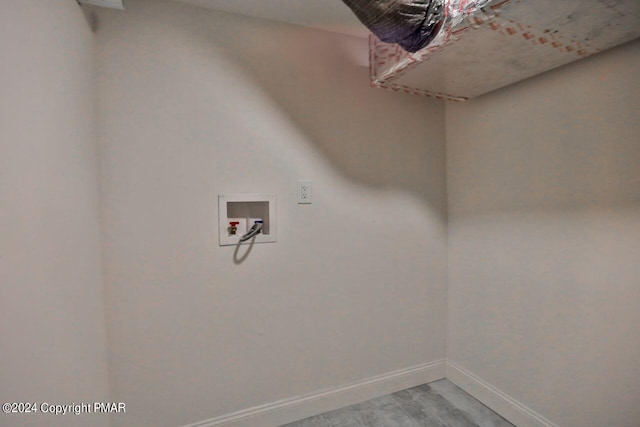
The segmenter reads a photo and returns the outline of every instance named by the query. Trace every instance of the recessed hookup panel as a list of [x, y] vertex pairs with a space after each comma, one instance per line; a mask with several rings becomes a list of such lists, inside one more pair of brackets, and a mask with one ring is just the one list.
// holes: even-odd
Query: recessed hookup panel
[[[227, 246], [241, 244], [264, 243], [277, 242], [276, 201], [276, 194], [266, 194], [250, 193], [248, 194], [230, 194], [218, 196], [219, 226], [219, 246]], [[246, 241], [241, 241], [244, 237]]]

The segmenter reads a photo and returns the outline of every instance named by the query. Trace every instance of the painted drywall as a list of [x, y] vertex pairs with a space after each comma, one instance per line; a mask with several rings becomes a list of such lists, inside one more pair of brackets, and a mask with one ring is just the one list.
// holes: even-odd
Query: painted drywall
[[40, 403], [63, 404], [104, 401], [108, 398], [105, 327], [101, 269], [97, 158], [97, 142], [94, 94], [94, 38], [80, 8], [74, 0], [54, 1], [6, 0], [0, 4], [0, 49], [2, 53], [0, 111], [0, 402], [36, 402], [39, 412], [26, 414], [0, 414], [0, 426], [107, 426], [110, 418], [104, 414], [52, 415], [41, 412]]
[[[124, 11], [98, 11], [98, 77], [102, 203], [104, 215], [104, 253], [112, 399], [127, 402], [127, 416], [113, 418], [114, 426], [178, 426], [444, 359], [445, 355], [446, 254], [444, 108], [441, 102], [369, 88], [366, 41], [296, 26], [253, 19], [172, 2], [136, 0]], [[219, 247], [217, 231], [218, 194], [261, 193], [277, 194], [278, 243], [255, 245], [242, 263], [244, 247], [234, 259], [234, 247]], [[313, 180], [313, 205], [296, 205], [296, 180]]]
[[449, 227], [448, 359], [561, 427], [640, 426], [640, 271], [640, 86], [637, 71], [640, 67], [640, 45], [636, 42], [463, 104], [447, 104], [447, 178], [450, 222]]

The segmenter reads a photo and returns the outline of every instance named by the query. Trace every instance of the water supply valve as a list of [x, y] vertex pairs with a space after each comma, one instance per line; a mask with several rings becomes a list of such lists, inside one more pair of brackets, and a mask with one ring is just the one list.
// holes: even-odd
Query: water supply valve
[[235, 221], [233, 221], [229, 223], [230, 225], [228, 228], [229, 235], [236, 235], [238, 227], [239, 222]]

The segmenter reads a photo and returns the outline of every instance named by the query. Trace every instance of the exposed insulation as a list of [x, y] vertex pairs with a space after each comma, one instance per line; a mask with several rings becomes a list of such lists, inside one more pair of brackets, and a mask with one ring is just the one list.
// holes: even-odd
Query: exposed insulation
[[494, 90], [640, 37], [640, 0], [504, 0], [458, 1], [445, 1], [443, 21], [439, 30], [426, 47], [414, 53], [407, 52], [398, 45], [386, 43], [372, 35], [370, 41], [370, 64], [371, 82], [373, 86], [415, 94], [457, 101], [462, 101]]

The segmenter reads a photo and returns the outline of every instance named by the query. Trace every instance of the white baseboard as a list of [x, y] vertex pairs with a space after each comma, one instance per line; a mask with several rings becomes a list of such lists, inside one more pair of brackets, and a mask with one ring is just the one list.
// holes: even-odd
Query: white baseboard
[[443, 359], [433, 362], [416, 366], [385, 374], [339, 387], [328, 389], [251, 408], [237, 412], [188, 425], [182, 427], [275, 427], [304, 418], [340, 408], [374, 398], [445, 378], [446, 363]]
[[346, 385], [274, 402], [188, 425], [182, 427], [277, 427], [301, 419], [423, 384], [446, 378], [518, 427], [558, 427], [554, 423], [452, 361], [440, 360], [381, 375]]
[[557, 427], [555, 424], [518, 401], [514, 399], [460, 366], [454, 362], [447, 360], [446, 365], [446, 378], [506, 419], [518, 427]]

